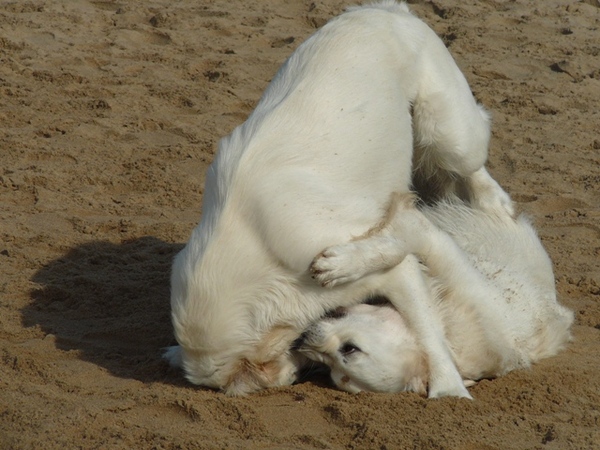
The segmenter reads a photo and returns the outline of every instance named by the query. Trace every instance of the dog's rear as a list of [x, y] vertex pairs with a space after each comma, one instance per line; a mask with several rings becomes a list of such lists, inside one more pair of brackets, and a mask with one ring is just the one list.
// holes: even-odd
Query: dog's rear
[[[449, 234], [462, 250], [473, 268], [483, 275], [489, 298], [496, 301], [499, 307], [497, 317], [491, 318], [501, 329], [503, 336], [509, 338], [507, 351], [514, 352], [513, 358], [507, 357], [493, 375], [499, 375], [504, 371], [512, 370], [521, 366], [525, 367], [534, 362], [558, 353], [570, 338], [570, 327], [573, 321], [573, 313], [557, 302], [552, 264], [534, 228], [526, 216], [521, 216], [515, 221], [507, 221], [455, 203], [442, 203], [434, 207], [426, 208], [425, 215], [439, 228]], [[446, 304], [450, 315], [452, 307], [458, 303], [452, 298]], [[457, 345], [465, 350], [474, 347], [462, 342]], [[482, 308], [491, 301], [487, 299], [482, 302]], [[480, 325], [485, 328], [491, 325], [484, 322]]]

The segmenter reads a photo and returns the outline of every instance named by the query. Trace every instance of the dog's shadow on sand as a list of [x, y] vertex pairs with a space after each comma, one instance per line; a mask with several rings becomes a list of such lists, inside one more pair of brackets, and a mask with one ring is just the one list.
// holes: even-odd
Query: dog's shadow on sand
[[44, 332], [55, 336], [57, 348], [64, 350], [79, 350], [81, 358], [103, 367], [118, 377], [131, 378], [146, 382], [159, 381], [177, 384], [184, 382], [182, 374], [170, 368], [160, 357], [162, 348], [175, 343], [171, 327], [169, 297], [169, 280], [172, 260], [184, 245], [167, 243], [153, 237], [143, 237], [118, 244], [100, 241], [87, 243], [71, 249], [67, 254], [47, 264], [31, 278], [39, 286], [31, 291], [32, 303], [23, 310], [23, 321], [25, 326], [39, 326]]

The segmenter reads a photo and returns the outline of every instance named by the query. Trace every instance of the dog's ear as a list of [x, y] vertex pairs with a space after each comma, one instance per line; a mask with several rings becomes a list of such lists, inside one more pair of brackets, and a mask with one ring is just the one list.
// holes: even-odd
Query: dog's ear
[[263, 336], [258, 344], [252, 357], [251, 358], [256, 361], [269, 361], [288, 351], [292, 347], [295, 340], [300, 337], [302, 331], [290, 326], [275, 326], [267, 334]]
[[239, 363], [223, 389], [226, 394], [230, 396], [243, 396], [256, 391], [272, 386], [278, 375], [281, 367], [277, 361], [271, 361], [264, 363], [257, 364], [243, 358]]
[[244, 358], [238, 362], [223, 389], [228, 396], [242, 396], [269, 387], [280, 384], [280, 377], [284, 364], [281, 357], [292, 347], [294, 342], [300, 335], [300, 331], [290, 326], [276, 326], [268, 333], [262, 337], [250, 359]]

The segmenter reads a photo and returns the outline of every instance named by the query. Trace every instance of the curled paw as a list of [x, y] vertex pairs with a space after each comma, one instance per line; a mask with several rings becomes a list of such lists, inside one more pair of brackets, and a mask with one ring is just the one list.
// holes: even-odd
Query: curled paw
[[309, 267], [312, 278], [316, 280], [321, 286], [331, 288], [337, 285], [353, 281], [361, 276], [352, 257], [352, 244], [345, 244], [345, 245], [329, 247], [316, 256]]

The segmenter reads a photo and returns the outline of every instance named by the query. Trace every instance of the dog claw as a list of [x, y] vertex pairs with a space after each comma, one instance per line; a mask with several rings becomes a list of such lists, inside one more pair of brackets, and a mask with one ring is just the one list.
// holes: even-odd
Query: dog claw
[[312, 278], [316, 280], [322, 287], [331, 288], [339, 284], [350, 282], [358, 277], [353, 276], [357, 271], [353, 263], [353, 247], [346, 245], [325, 249], [314, 258], [309, 268]]

